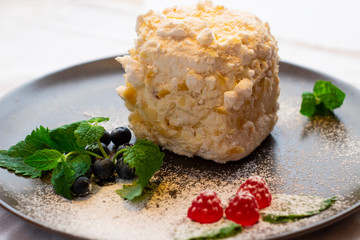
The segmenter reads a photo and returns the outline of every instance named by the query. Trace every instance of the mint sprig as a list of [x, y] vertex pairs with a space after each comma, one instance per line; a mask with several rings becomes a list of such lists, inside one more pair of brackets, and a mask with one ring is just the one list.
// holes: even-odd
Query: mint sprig
[[[289, 199], [293, 196], [288, 196], [289, 200], [283, 201], [286, 203], [281, 203], [282, 207], [287, 209], [282, 209], [275, 211], [268, 210], [262, 211], [261, 216], [262, 214], [262, 220], [271, 223], [277, 224], [282, 223], [286, 223], [291, 221], [295, 221], [313, 216], [322, 212], [330, 208], [336, 201], [336, 197], [326, 199], [322, 199], [304, 195], [305, 196], [296, 196], [296, 202], [294, 202], [294, 199]], [[299, 212], [299, 209], [303, 209], [303, 211]]]
[[223, 227], [219, 229], [216, 229], [212, 231], [209, 233], [204, 233], [203, 235], [189, 238], [188, 240], [211, 240], [222, 239], [234, 236], [242, 232], [242, 226], [232, 222], [230, 222], [228, 226]]
[[[55, 192], [69, 199], [72, 199], [71, 187], [76, 179], [81, 176], [90, 168], [91, 162], [91, 156], [102, 158], [110, 158], [107, 154], [100, 143], [100, 138], [104, 135], [105, 130], [99, 123], [110, 120], [102, 116], [90, 119], [67, 124], [52, 130], [41, 126], [35, 130], [23, 140], [6, 150], [0, 150], [0, 166], [14, 171], [18, 174], [35, 178], [42, 176], [43, 171], [52, 171], [52, 175], [51, 182], [54, 188]], [[154, 173], [159, 170], [163, 162], [164, 155], [154, 143], [148, 140], [143, 139], [137, 141], [134, 146], [121, 150], [113, 156], [114, 161], [119, 154], [123, 153], [124, 162], [129, 164], [130, 168], [135, 168], [135, 173], [138, 178], [132, 185], [126, 185], [121, 189], [116, 192], [124, 198], [131, 200], [141, 195], [145, 187]], [[103, 156], [85, 150], [85, 147], [95, 142], [99, 147]]]
[[42, 126], [36, 129], [22, 141], [10, 147], [7, 151], [3, 150], [0, 151], [0, 166], [16, 172], [14, 173], [34, 178], [41, 177], [43, 171], [52, 171], [52, 177], [51, 182], [55, 190], [55, 192], [69, 199], [72, 199], [71, 191], [71, 187], [76, 178], [84, 174], [89, 168], [91, 164], [90, 152], [84, 150], [86, 146], [94, 142], [98, 142], [105, 130], [103, 127], [97, 124], [110, 119], [102, 117], [99, 117], [88, 120], [80, 121], [64, 125], [60, 127], [50, 130]]
[[164, 153], [160, 151], [159, 147], [151, 141], [145, 139], [141, 139], [136, 142], [134, 146], [120, 150], [114, 157], [115, 158], [118, 154], [123, 153], [123, 157], [124, 163], [128, 163], [130, 168], [135, 168], [135, 173], [138, 177], [137, 181], [135, 181], [130, 185], [124, 185], [123, 188], [116, 191], [120, 196], [126, 199], [131, 200], [141, 195], [145, 187], [154, 173], [158, 171], [163, 163]]
[[334, 85], [329, 81], [319, 80], [315, 84], [312, 92], [304, 92], [302, 95], [302, 102], [300, 112], [303, 115], [310, 117], [316, 115], [320, 115], [325, 116], [330, 114], [334, 109], [338, 108], [342, 105], [345, 98], [345, 93], [341, 91], [338, 87]]

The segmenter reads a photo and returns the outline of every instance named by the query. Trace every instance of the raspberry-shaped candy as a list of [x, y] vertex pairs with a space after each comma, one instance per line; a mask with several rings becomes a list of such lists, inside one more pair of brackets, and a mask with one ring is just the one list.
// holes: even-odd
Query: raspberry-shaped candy
[[254, 196], [248, 192], [244, 192], [240, 191], [236, 193], [235, 197], [231, 199], [228, 206], [225, 210], [225, 213], [228, 220], [234, 221], [234, 222], [243, 226], [250, 226], [254, 224], [258, 221], [260, 216], [259, 209], [258, 205]]
[[223, 208], [221, 207], [221, 203], [219, 198], [218, 197], [215, 192], [207, 190], [201, 192], [197, 198], [192, 201], [192, 205], [191, 206], [188, 210], [188, 212], [187, 216], [191, 219], [197, 222], [202, 223], [212, 223], [217, 221], [223, 217]]
[[255, 198], [258, 204], [260, 209], [266, 208], [266, 207], [270, 206], [270, 205], [272, 198], [268, 185], [264, 179], [259, 176], [251, 176], [253, 177], [248, 178], [245, 182], [241, 184], [239, 190], [238, 188], [238, 192], [241, 191], [247, 191], [251, 193]]

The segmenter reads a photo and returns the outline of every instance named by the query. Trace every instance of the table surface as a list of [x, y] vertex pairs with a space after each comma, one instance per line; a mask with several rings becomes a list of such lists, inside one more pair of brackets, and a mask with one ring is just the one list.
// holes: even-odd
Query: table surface
[[[35, 0], [15, 0], [11, 1], [0, 1], [0, 97], [17, 87], [46, 74], [79, 63], [124, 53], [132, 47], [135, 36], [135, 26], [136, 16], [151, 9], [160, 10], [165, 6], [179, 5], [179, 0], [65, 0], [57, 1]], [[354, 0], [316, 0], [289, 1], [283, 0], [245, 0], [241, 1], [234, 0], [214, 1], [215, 5], [219, 3], [229, 8], [234, 8], [253, 12], [264, 21], [270, 24], [272, 33], [279, 42], [279, 54], [282, 60], [304, 66], [327, 74], [360, 88], [360, 82], [357, 78], [360, 74], [360, 29], [358, 25], [360, 18], [358, 12], [360, 1]], [[0, 206], [0, 239], [72, 239], [67, 237], [58, 235], [28, 222], [16, 216]], [[351, 240], [360, 239], [360, 210], [350, 216], [330, 226], [298, 238], [310, 240], [317, 239], [347, 239]], [[181, 4], [193, 4], [198, 1], [182, 0]]]

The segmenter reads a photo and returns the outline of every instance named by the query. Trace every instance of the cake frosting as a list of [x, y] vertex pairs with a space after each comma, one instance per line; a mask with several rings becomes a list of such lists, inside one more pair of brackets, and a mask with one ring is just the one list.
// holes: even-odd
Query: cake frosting
[[137, 138], [146, 138], [177, 154], [189, 157], [198, 156], [221, 163], [238, 160], [247, 156], [269, 135], [277, 120], [279, 88], [277, 42], [271, 34], [267, 23], [263, 23], [253, 14], [241, 11], [227, 9], [222, 6], [216, 6], [209, 2], [202, 2], [195, 6], [167, 8], [162, 12], [151, 11], [137, 18], [135, 46], [129, 50], [129, 55], [116, 58], [124, 67], [126, 84], [116, 89], [130, 111], [129, 122], [133, 131]]

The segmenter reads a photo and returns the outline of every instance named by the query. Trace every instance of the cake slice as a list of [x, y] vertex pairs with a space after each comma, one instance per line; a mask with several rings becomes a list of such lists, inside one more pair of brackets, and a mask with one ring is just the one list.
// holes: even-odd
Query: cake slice
[[196, 156], [222, 163], [238, 160], [247, 156], [269, 135], [277, 120], [279, 88], [277, 42], [271, 34], [267, 23], [263, 23], [254, 15], [246, 12], [226, 9], [222, 6], [215, 6], [210, 2], [204, 2], [194, 6], [169, 8], [160, 13], [152, 11], [138, 17], [136, 27], [137, 37], [134, 48], [129, 50], [129, 55], [116, 58], [123, 66], [125, 70], [126, 85], [118, 87], [117, 91], [130, 112], [129, 121], [132, 129], [137, 138], [147, 138], [175, 153], [189, 157]]

